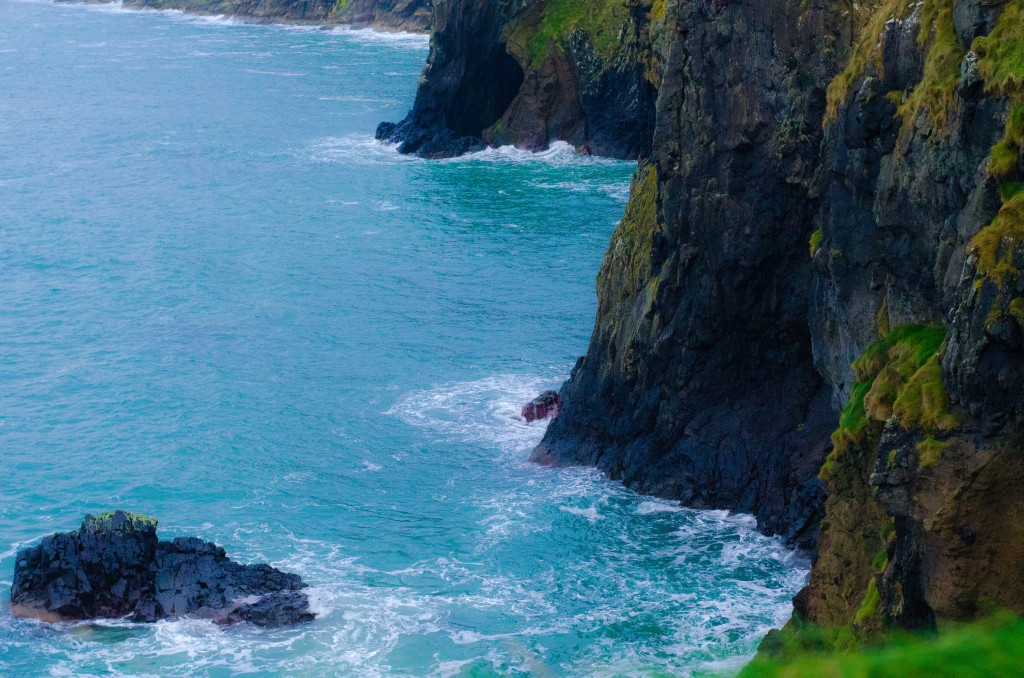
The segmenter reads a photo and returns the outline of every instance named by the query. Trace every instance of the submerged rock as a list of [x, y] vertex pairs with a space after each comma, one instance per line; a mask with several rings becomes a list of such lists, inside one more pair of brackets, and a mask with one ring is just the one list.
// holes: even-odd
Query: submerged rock
[[188, 616], [207, 618], [221, 625], [244, 621], [271, 628], [314, 620], [301, 578], [264, 564], [244, 565], [229, 560], [223, 548], [198, 538], [177, 538], [172, 541], [159, 541], [156, 534], [157, 521], [147, 516], [117, 511], [99, 516], [86, 515], [79, 531], [53, 534], [38, 545], [21, 550], [17, 556], [11, 593], [12, 614], [22, 617], [34, 617], [50, 622], [129, 617], [132, 621], [145, 622]]
[[561, 398], [557, 392], [552, 390], [548, 390], [537, 396], [523, 407], [521, 413], [522, 417], [528, 422], [552, 418], [558, 415], [561, 407]]

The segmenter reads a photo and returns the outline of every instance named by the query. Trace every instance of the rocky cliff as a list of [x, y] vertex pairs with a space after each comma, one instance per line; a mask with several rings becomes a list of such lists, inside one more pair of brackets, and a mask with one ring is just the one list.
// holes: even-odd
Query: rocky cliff
[[338, 24], [415, 32], [425, 32], [429, 30], [432, 7], [432, 0], [125, 0], [124, 5], [128, 7], [159, 10], [172, 9], [203, 15], [220, 15], [250, 19], [258, 21], [331, 25]]
[[597, 279], [598, 313], [590, 345], [561, 391], [562, 408], [531, 458], [542, 463], [594, 465], [639, 490], [679, 499], [688, 505], [751, 511], [762, 529], [814, 550], [811, 583], [796, 599], [794, 622], [765, 643], [765, 653], [781, 653], [810, 636], [832, 649], [866, 643], [893, 628], [938, 628], [1000, 607], [1024, 613], [1024, 515], [1022, 433], [1024, 422], [1024, 164], [1024, 0], [708, 0], [497, 3], [484, 0], [446, 0], [437, 4], [431, 54], [412, 113], [399, 125], [382, 124], [380, 134], [423, 156], [447, 155], [498, 142], [538, 149], [558, 137], [590, 152], [642, 156], [624, 218], [612, 237]]
[[653, 39], [664, 20], [665, 3], [646, 0], [525, 0], [504, 3], [493, 0], [444, 0], [435, 4], [431, 48], [412, 111], [401, 123], [383, 123], [377, 131], [378, 138], [401, 144], [400, 151], [428, 157], [452, 156], [491, 145], [512, 144], [532, 150], [546, 148], [552, 141], [563, 140], [585, 152], [632, 159], [649, 151], [654, 119], [654, 104], [659, 66]]
[[755, 512], [763, 529], [817, 547], [810, 585], [796, 598], [796, 618], [834, 631], [834, 645], [847, 647], [892, 627], [933, 628], [998, 606], [1024, 612], [1023, 498], [1018, 495], [1024, 375], [1021, 164], [1023, 55], [1021, 3], [972, 0], [881, 1], [864, 4], [773, 0], [762, 2], [685, 2], [669, 8], [652, 151], [637, 173], [625, 217], [613, 236], [598, 278], [599, 311], [591, 344], [562, 390], [564, 406], [532, 457], [540, 462], [593, 464], [632, 486], [697, 505]]

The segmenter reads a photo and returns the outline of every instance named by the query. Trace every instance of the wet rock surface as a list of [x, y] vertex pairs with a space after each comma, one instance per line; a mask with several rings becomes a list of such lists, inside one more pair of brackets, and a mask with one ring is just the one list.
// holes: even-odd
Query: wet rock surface
[[264, 564], [244, 565], [231, 561], [220, 546], [195, 538], [177, 538], [172, 541], [158, 541], [155, 518], [117, 511], [99, 516], [87, 515], [78, 531], [58, 533], [44, 539], [39, 545], [21, 550], [17, 556], [11, 594], [12, 611], [16, 616], [35, 617], [50, 622], [129, 617], [132, 621], [145, 622], [189, 616], [208, 618], [221, 625], [244, 621], [267, 627], [287, 626], [314, 620], [301, 578]]
[[561, 398], [557, 392], [548, 390], [542, 393], [528, 403], [522, 408], [521, 415], [528, 423], [537, 420], [549, 419], [557, 416], [561, 407]]

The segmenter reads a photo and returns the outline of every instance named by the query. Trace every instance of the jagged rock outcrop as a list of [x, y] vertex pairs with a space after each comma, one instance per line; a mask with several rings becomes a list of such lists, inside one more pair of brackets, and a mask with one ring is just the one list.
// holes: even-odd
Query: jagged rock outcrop
[[301, 578], [264, 564], [242, 565], [229, 560], [222, 548], [197, 538], [178, 538], [171, 541], [158, 541], [155, 518], [118, 511], [97, 517], [87, 515], [78, 531], [55, 534], [44, 539], [39, 545], [21, 550], [17, 555], [11, 593], [11, 609], [15, 616], [36, 617], [49, 622], [126, 617], [141, 623], [185, 616], [206, 617], [221, 625], [244, 621], [269, 628], [314, 620]]
[[173, 9], [195, 14], [237, 17], [258, 21], [311, 24], [339, 24], [416, 32], [427, 32], [430, 27], [432, 0], [125, 0], [124, 5], [128, 7], [160, 10]]
[[654, 54], [654, 36], [663, 19], [664, 3], [641, 0], [528, 0], [517, 2], [496, 2], [492, 0], [444, 0], [435, 4], [430, 55], [422, 76], [412, 111], [401, 123], [381, 123], [376, 137], [400, 144], [400, 151], [427, 157], [454, 156], [488, 146], [511, 144], [533, 150], [543, 149], [556, 140], [566, 141], [585, 152], [632, 159], [650, 148], [659, 65]]

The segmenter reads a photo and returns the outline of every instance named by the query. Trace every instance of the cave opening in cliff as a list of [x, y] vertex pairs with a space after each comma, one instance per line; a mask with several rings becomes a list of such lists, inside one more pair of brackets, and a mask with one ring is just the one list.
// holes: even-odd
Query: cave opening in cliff
[[524, 73], [518, 62], [506, 52], [505, 43], [495, 46], [486, 57], [476, 61], [472, 66], [468, 65], [457, 95], [454, 99], [460, 105], [448, 121], [449, 126], [458, 136], [477, 136], [500, 119], [517, 95], [525, 79]]

